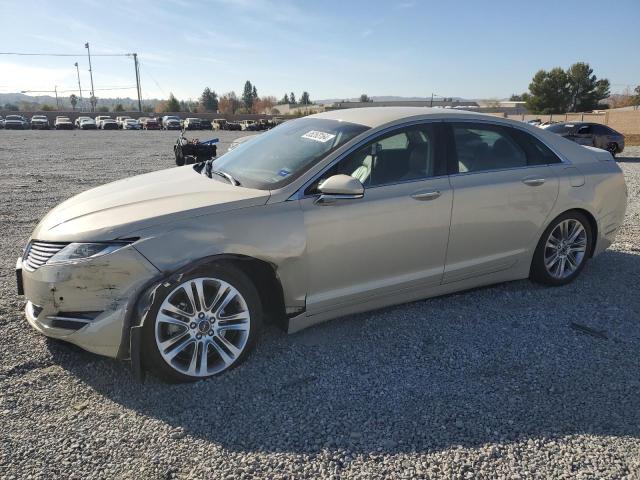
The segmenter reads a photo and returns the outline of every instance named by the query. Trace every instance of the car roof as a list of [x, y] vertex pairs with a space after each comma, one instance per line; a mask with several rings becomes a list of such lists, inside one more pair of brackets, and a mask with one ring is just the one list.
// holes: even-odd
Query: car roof
[[311, 117], [342, 121], [364, 125], [374, 128], [392, 122], [413, 117], [429, 117], [464, 118], [474, 117], [480, 119], [491, 117], [490, 115], [474, 112], [460, 110], [446, 109], [439, 109], [428, 107], [363, 107], [358, 108], [334, 110], [311, 115]]

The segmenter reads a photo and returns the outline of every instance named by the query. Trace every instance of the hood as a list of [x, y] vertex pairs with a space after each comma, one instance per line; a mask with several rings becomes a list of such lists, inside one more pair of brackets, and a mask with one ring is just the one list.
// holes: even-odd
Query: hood
[[33, 239], [51, 241], [108, 241], [126, 237], [136, 231], [190, 217], [227, 211], [257, 205], [265, 205], [271, 192], [236, 186], [198, 174], [190, 165], [158, 171], [121, 180], [89, 190], [67, 200], [50, 211], [41, 221], [32, 234]]

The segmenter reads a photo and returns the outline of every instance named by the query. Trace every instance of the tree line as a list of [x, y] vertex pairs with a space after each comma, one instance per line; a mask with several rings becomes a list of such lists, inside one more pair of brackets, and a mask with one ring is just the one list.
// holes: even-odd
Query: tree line
[[[539, 70], [533, 77], [528, 92], [512, 95], [510, 101], [524, 101], [528, 110], [535, 114], [555, 114], [569, 112], [584, 112], [599, 109], [608, 108], [608, 104], [601, 104], [602, 100], [610, 97], [610, 83], [608, 79], [598, 79], [588, 63], [579, 62], [570, 66], [567, 70], [557, 67], [550, 70]], [[640, 105], [640, 85], [635, 90], [635, 96], [631, 96], [630, 105]]]
[[267, 112], [279, 113], [277, 105], [287, 104], [302, 105], [311, 105], [312, 103], [309, 92], [303, 91], [300, 96], [300, 100], [296, 100], [294, 92], [286, 93], [280, 101], [272, 96], [259, 96], [257, 88], [251, 81], [247, 80], [243, 88], [241, 97], [233, 91], [220, 95], [209, 87], [205, 88], [197, 101], [193, 102], [179, 101], [171, 92], [168, 99], [159, 102], [155, 109], [156, 113], [181, 112], [218, 112], [222, 114], [251, 113], [257, 114]]

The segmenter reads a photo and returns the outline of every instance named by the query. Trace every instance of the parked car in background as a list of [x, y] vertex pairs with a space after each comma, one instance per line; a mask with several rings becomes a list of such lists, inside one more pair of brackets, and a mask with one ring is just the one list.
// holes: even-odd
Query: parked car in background
[[20, 130], [29, 129], [29, 124], [27, 120], [23, 116], [19, 115], [7, 115], [4, 122], [4, 129], [18, 129]]
[[102, 116], [96, 116], [95, 119], [96, 126], [98, 129], [102, 129], [102, 122], [107, 119], [112, 120], [110, 116], [100, 115]]
[[50, 127], [49, 121], [47, 116], [43, 115], [35, 115], [33, 116], [32, 116], [30, 121], [32, 130], [33, 129], [47, 129], [47, 131]]
[[205, 119], [200, 119], [199, 124], [200, 122], [200, 127], [198, 127], [202, 130], [211, 130], [213, 129], [211, 120]]
[[[157, 171], [98, 187], [63, 202], [39, 222], [16, 266], [19, 290], [26, 298], [25, 314], [29, 325], [44, 335], [60, 338], [96, 353], [131, 360], [135, 372], [147, 367], [168, 381], [193, 381], [219, 374], [242, 362], [256, 343], [266, 315], [291, 333], [337, 317], [497, 283], [528, 278], [544, 286], [564, 286], [578, 277], [588, 260], [609, 248], [624, 220], [627, 197], [624, 174], [608, 152], [585, 148], [546, 131], [516, 121], [456, 110], [401, 107], [374, 107], [330, 111], [290, 121], [209, 162]], [[518, 307], [535, 309], [538, 305], [521, 296]], [[571, 290], [571, 303], [580, 304], [580, 288]]]
[[127, 119], [131, 119], [131, 117], [129, 116], [117, 116], [115, 120], [118, 125], [119, 128], [122, 129], [124, 128], [124, 124]]
[[126, 130], [140, 130], [141, 128], [140, 124], [139, 124], [138, 120], [130, 118], [126, 118], [128, 119], [123, 120], [121, 129]]
[[539, 119], [533, 119], [526, 122], [527, 123], [530, 125], [536, 126], [540, 126], [542, 123], [541, 119], [537, 118]]
[[234, 131], [238, 131], [242, 130], [242, 127], [240, 123], [236, 122], [228, 121], [226, 125], [226, 130]]
[[257, 125], [255, 121], [253, 120], [242, 120], [238, 122], [240, 125], [242, 130], [254, 131], [257, 130]]
[[105, 118], [101, 120], [99, 128], [103, 130], [114, 130], [119, 129], [118, 123], [113, 119], [109, 118]]
[[95, 120], [87, 116], [82, 116], [77, 118], [75, 122], [76, 126], [76, 128], [78, 128], [82, 130], [96, 130], [97, 126]]
[[257, 127], [256, 130], [261, 131], [269, 130], [275, 126], [275, 124], [271, 121], [267, 119], [260, 119], [260, 120], [256, 122]]
[[73, 130], [74, 126], [69, 117], [63, 116], [57, 116], [54, 123], [54, 128], [57, 130]]
[[581, 145], [596, 147], [610, 152], [614, 156], [624, 150], [625, 142], [624, 136], [620, 133], [607, 126], [598, 123], [584, 122], [563, 122], [547, 126], [546, 131], [557, 134]]
[[144, 117], [144, 121], [141, 124], [142, 129], [145, 130], [158, 130], [160, 129], [160, 125], [157, 119], [153, 117]]
[[218, 119], [214, 119], [212, 125], [213, 125], [213, 129], [218, 130], [228, 130], [227, 121], [226, 119], [220, 118], [216, 118]]
[[161, 119], [161, 128], [165, 130], [181, 130], [181, 125], [182, 119], [177, 116], [163, 116]]
[[183, 122], [183, 128], [186, 130], [195, 130], [200, 129], [200, 119], [198, 118], [186, 118]]
[[4, 127], [5, 121], [3, 117], [1, 115], [0, 118], [0, 129], [3, 129]]

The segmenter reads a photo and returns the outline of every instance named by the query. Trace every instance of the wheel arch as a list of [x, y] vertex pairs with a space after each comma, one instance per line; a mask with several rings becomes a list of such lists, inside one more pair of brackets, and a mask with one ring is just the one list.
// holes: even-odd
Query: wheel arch
[[592, 244], [589, 253], [589, 257], [592, 257], [595, 250], [598, 238], [598, 228], [597, 221], [594, 215], [588, 210], [584, 208], [576, 207], [575, 208], [571, 208], [561, 212], [552, 218], [547, 224], [542, 231], [539, 241], [542, 239], [542, 236], [549, 226], [555, 222], [559, 217], [571, 212], [576, 212], [581, 214], [585, 216], [589, 222], [592, 234]]
[[123, 332], [117, 358], [130, 359], [135, 376], [140, 380], [144, 380], [144, 372], [141, 365], [140, 350], [141, 330], [148, 312], [154, 301], [157, 288], [168, 283], [178, 282], [184, 275], [198, 270], [205, 271], [218, 265], [230, 265], [240, 270], [253, 282], [258, 292], [265, 316], [265, 322], [275, 324], [286, 330], [287, 319], [282, 285], [278, 276], [275, 266], [268, 262], [251, 256], [236, 254], [219, 254], [197, 260], [152, 280], [133, 295], [128, 306], [123, 328]]

